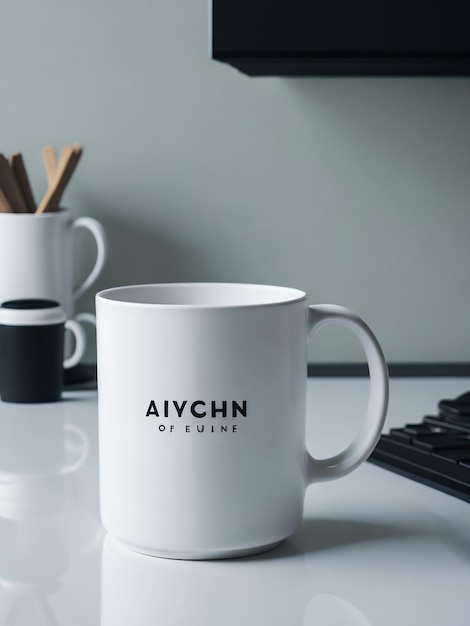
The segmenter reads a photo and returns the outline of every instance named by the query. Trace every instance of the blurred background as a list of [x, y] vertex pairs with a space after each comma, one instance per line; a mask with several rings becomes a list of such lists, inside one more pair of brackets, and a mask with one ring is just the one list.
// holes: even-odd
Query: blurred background
[[[429, 78], [251, 78], [210, 59], [208, 0], [80, 0], [5, 0], [2, 5], [0, 32], [2, 111], [0, 152], [22, 151], [38, 201], [47, 189], [40, 148], [47, 144], [82, 143], [85, 152], [61, 203], [75, 216], [90, 215], [101, 221], [109, 238], [110, 252], [107, 266], [94, 287], [79, 300], [76, 311], [94, 311], [94, 292], [102, 288], [131, 283], [175, 281], [233, 281], [281, 284], [306, 290], [312, 303], [331, 302], [350, 306], [374, 328], [389, 361], [470, 361], [470, 115], [470, 83], [469, 79]], [[326, 329], [316, 337], [309, 351], [309, 361], [363, 361], [357, 341], [341, 328]], [[76, 280], [92, 265], [94, 247], [85, 234], [76, 241]]]

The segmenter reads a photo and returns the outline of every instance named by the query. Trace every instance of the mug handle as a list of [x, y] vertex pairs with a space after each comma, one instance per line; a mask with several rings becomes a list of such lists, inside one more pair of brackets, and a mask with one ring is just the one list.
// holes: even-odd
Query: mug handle
[[64, 360], [63, 365], [64, 369], [68, 369], [78, 364], [83, 356], [85, 350], [86, 342], [85, 333], [83, 329], [79, 323], [73, 320], [66, 320], [65, 325], [65, 329], [69, 330], [74, 334], [75, 340], [75, 349], [72, 355]]
[[345, 450], [334, 456], [319, 460], [308, 454], [308, 483], [330, 480], [342, 477], [354, 470], [370, 455], [378, 441], [384, 424], [388, 403], [389, 390], [388, 369], [382, 350], [375, 336], [363, 320], [350, 310], [342, 306], [325, 304], [321, 305], [309, 306], [308, 326], [309, 330], [308, 338], [309, 342], [318, 329], [327, 324], [341, 324], [352, 330], [358, 336], [366, 355], [369, 369], [370, 385], [368, 406], [365, 419], [357, 435]]
[[92, 313], [86, 312], [81, 312], [74, 316], [74, 320], [80, 323], [89, 323], [93, 325], [96, 329], [96, 315]]
[[93, 218], [89, 217], [80, 217], [72, 222], [72, 229], [84, 228], [88, 229], [93, 235], [95, 239], [97, 247], [97, 255], [94, 267], [81, 285], [74, 289], [73, 298], [75, 300], [83, 294], [95, 281], [101, 272], [107, 257], [107, 241], [105, 232], [101, 224]]

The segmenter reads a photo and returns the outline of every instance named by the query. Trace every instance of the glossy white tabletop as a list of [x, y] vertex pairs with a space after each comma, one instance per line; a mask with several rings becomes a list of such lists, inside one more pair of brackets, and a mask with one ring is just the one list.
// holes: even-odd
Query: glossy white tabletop
[[[64, 402], [45, 405], [17, 405], [0, 403], [0, 626], [188, 626], [266, 626], [469, 625], [470, 619], [470, 505], [368, 463], [344, 479], [310, 487], [306, 494], [304, 522], [295, 534], [277, 549], [257, 557], [228, 561], [194, 562], [164, 560], [132, 553], [105, 536], [98, 517], [97, 408], [95, 392], [64, 393]], [[350, 439], [366, 404], [367, 381], [362, 379], [309, 379], [308, 441], [311, 451], [319, 457], [335, 453]], [[456, 396], [470, 389], [470, 379], [394, 379], [391, 383], [390, 409], [385, 429], [421, 420], [424, 414], [435, 413], [438, 399]]]

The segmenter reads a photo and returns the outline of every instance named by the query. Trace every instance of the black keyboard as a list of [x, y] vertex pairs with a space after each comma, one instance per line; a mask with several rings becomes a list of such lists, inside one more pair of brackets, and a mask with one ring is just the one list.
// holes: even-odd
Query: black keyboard
[[466, 393], [453, 400], [440, 400], [438, 407], [438, 415], [424, 416], [421, 422], [407, 424], [401, 428], [392, 428], [389, 433], [382, 435], [374, 451], [369, 458], [370, 462], [461, 499], [470, 502], [470, 393]]

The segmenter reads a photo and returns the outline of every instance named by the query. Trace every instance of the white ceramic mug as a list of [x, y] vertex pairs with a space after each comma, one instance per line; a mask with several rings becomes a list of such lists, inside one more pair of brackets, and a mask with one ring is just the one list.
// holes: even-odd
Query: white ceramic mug
[[[388, 371], [380, 346], [368, 326], [351, 311], [336, 305], [309, 306], [306, 294], [300, 290], [266, 285], [195, 283], [130, 286], [105, 290], [96, 295], [97, 325], [101, 507], [102, 522], [111, 535], [138, 552], [172, 558], [197, 559], [243, 556], [270, 549], [294, 532], [302, 518], [305, 489], [311, 483], [345, 476], [365, 460], [375, 446], [382, 429], [388, 401]], [[318, 328], [328, 323], [344, 324], [356, 333], [364, 348], [370, 370], [370, 396], [366, 417], [356, 438], [343, 452], [331, 458], [316, 460], [307, 452], [305, 442], [307, 341]]]
[[[91, 286], [101, 272], [105, 262], [107, 253], [107, 244], [104, 230], [98, 221], [89, 217], [81, 217], [74, 219], [65, 209], [55, 212], [40, 214], [16, 213], [0, 213], [0, 302], [24, 298], [37, 298], [54, 300], [60, 303], [68, 318], [74, 318], [74, 301]], [[73, 234], [79, 228], [88, 229], [94, 237], [97, 247], [97, 254], [94, 267], [78, 288], [73, 286]]]

